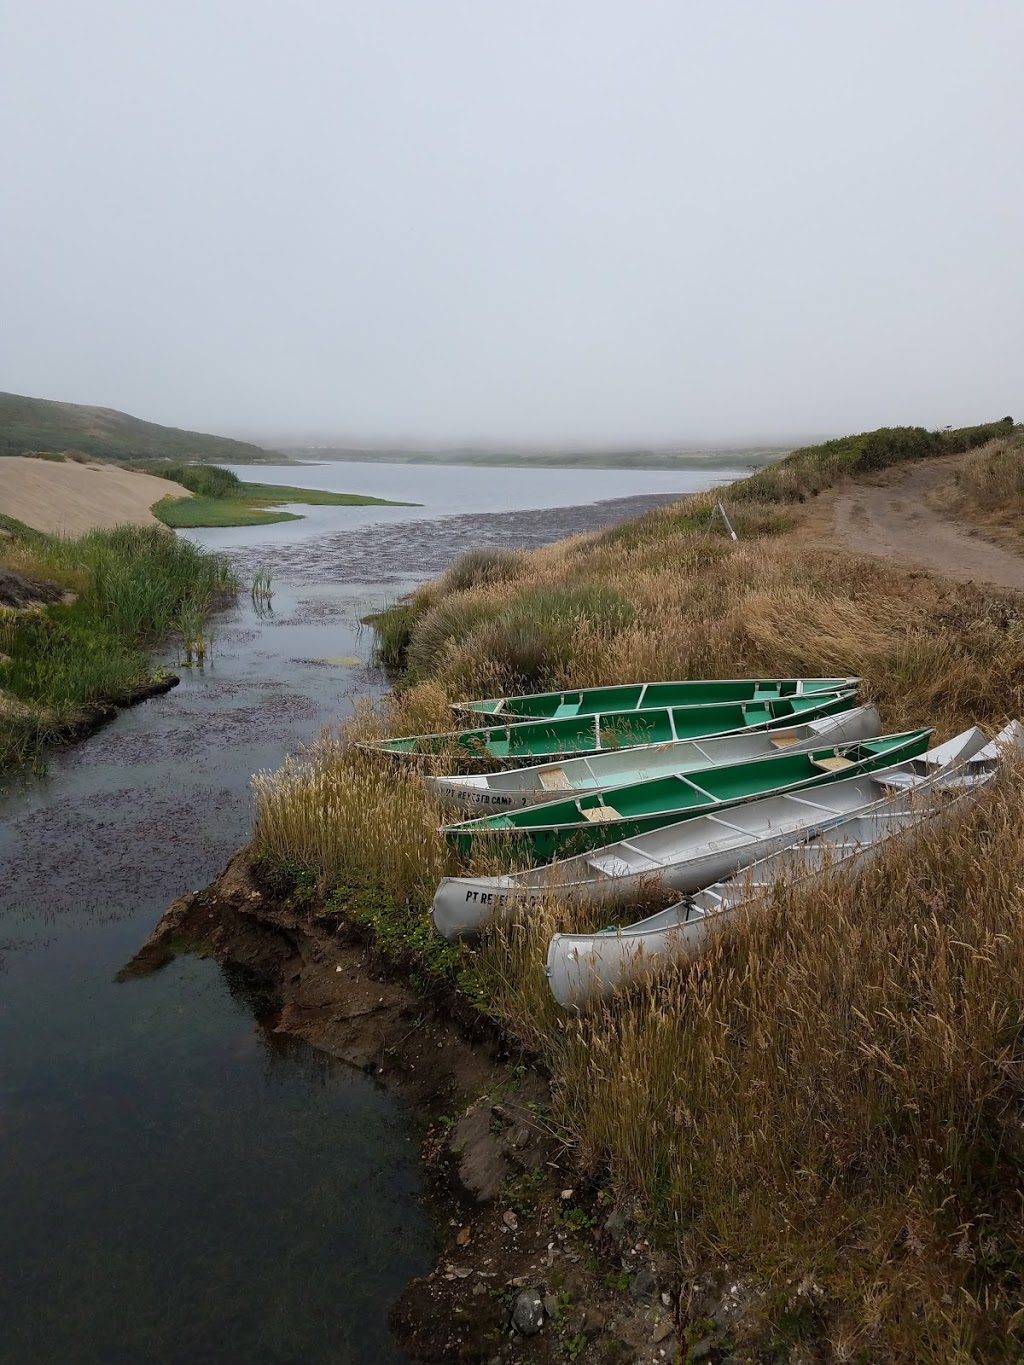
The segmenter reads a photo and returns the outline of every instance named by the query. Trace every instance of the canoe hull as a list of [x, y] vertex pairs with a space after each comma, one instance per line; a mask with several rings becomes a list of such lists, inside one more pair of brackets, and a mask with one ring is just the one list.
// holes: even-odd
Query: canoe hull
[[800, 696], [857, 688], [858, 678], [748, 678], [744, 679], [697, 679], [627, 684], [486, 699], [454, 704], [453, 709], [467, 714], [500, 717], [512, 720], [527, 718], [545, 719], [594, 714], [601, 711], [630, 709], [641, 710], [677, 706], [753, 701], [790, 696]]
[[601, 713], [577, 718], [517, 720], [513, 723], [473, 730], [366, 741], [358, 746], [372, 753], [389, 755], [405, 761], [420, 761], [438, 755], [487, 768], [515, 768], [587, 754], [604, 753], [671, 741], [689, 740], [791, 726], [849, 710], [856, 704], [856, 690], [743, 704], [729, 703], [639, 711]]
[[877, 737], [882, 731], [877, 709], [866, 705], [818, 720], [773, 730], [764, 729], [691, 740], [637, 746], [629, 750], [527, 766], [490, 774], [425, 777], [426, 783], [436, 797], [451, 808], [473, 814], [512, 810], [559, 798], [573, 791], [585, 794], [623, 783], [690, 771], [713, 764], [751, 761], [779, 752], [796, 753], [827, 743], [844, 743]]
[[696, 896], [625, 929], [589, 935], [555, 934], [549, 945], [546, 972], [551, 993], [563, 1008], [576, 1009], [611, 998], [616, 992], [701, 951], [718, 934], [778, 885], [791, 882], [808, 883], [828, 875], [850, 874], [881, 853], [892, 839], [950, 817], [975, 791], [995, 778], [1001, 750], [1024, 748], [1024, 730], [1015, 725], [1001, 732], [985, 771], [958, 784], [955, 776], [938, 776], [924, 789], [907, 790], [819, 831], [798, 845], [788, 844], [726, 881], [711, 885]]
[[[485, 877], [444, 878], [434, 896], [431, 915], [434, 929], [448, 938], [473, 938], [512, 909], [528, 908], [552, 896], [575, 903], [602, 903], [612, 907], [631, 904], [654, 892], [684, 896], [719, 880], [824, 827], [870, 808], [908, 779], [921, 789], [959, 764], [980, 756], [989, 744], [984, 732], [976, 727], [910, 763], [802, 792], [767, 797], [724, 812], [704, 815], [680, 825], [666, 827], [640, 839], [606, 847], [595, 852], [521, 872]], [[931, 776], [917, 776], [921, 768]]]
[[612, 843], [639, 838], [659, 828], [678, 824], [715, 810], [725, 810], [781, 792], [822, 786], [842, 778], [887, 767], [925, 752], [930, 730], [920, 730], [847, 744], [822, 743], [797, 754], [784, 749], [756, 759], [692, 769], [688, 774], [660, 777], [542, 803], [523, 810], [487, 816], [442, 827], [447, 840], [464, 858], [483, 848], [543, 861], [596, 849]]

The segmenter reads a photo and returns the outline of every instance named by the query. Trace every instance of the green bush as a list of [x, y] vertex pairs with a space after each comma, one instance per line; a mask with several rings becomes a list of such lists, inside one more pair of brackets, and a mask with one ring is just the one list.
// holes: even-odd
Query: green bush
[[204, 465], [161, 460], [157, 461], [137, 461], [125, 463], [124, 468], [148, 474], [178, 483], [200, 497], [220, 499], [240, 495], [242, 491], [242, 484], [237, 475], [231, 471], [215, 465]]
[[1004, 439], [1012, 433], [1015, 420], [1009, 415], [999, 421], [992, 423], [940, 432], [939, 439], [945, 453], [962, 453], [985, 444], [994, 439]]
[[831, 485], [843, 476], [876, 471], [904, 462], [945, 454], [966, 452], [999, 436], [1006, 436], [1013, 427], [1013, 418], [1005, 418], [998, 422], [940, 432], [930, 432], [920, 427], [882, 428], [796, 450], [782, 460], [730, 486], [730, 498], [751, 501], [801, 501]]

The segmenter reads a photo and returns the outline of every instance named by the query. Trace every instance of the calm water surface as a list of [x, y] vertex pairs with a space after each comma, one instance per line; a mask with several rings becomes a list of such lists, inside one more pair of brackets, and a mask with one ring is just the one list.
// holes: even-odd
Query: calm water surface
[[206, 884], [248, 834], [249, 779], [384, 684], [366, 662], [369, 643], [358, 616], [477, 542], [532, 545], [642, 509], [650, 498], [695, 487], [699, 478], [665, 473], [495, 470], [343, 465], [261, 472], [261, 478], [410, 498], [426, 505], [413, 509], [315, 508], [304, 522], [190, 533], [232, 555], [243, 571], [260, 562], [274, 573], [274, 613], [261, 620], [245, 599], [218, 621], [212, 665], [183, 671], [179, 689], [122, 716], [87, 743], [52, 758], [48, 777], [0, 794], [0, 1363], [60, 1362], [124, 1365], [310, 1365], [402, 1360], [386, 1329], [387, 1308], [409, 1278], [430, 1268], [438, 1234], [421, 1202], [417, 1133], [400, 1105], [365, 1077], [273, 1033], [258, 984], [215, 963], [181, 959], [151, 978], [118, 985], [113, 979], [174, 896]]

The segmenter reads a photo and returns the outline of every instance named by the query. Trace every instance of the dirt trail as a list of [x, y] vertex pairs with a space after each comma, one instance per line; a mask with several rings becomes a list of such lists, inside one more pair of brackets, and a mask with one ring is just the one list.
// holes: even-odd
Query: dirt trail
[[48, 534], [81, 535], [93, 529], [114, 527], [121, 524], [152, 525], [160, 524], [149, 508], [163, 496], [189, 497], [189, 490], [169, 480], [105, 464], [49, 461], [35, 458], [0, 456], [0, 512]]
[[910, 472], [889, 484], [851, 486], [838, 491], [832, 507], [831, 526], [819, 525], [819, 530], [858, 553], [901, 562], [961, 580], [989, 584], [1006, 589], [1024, 591], [1024, 557], [1003, 548], [941, 515], [928, 503], [928, 495], [950, 476], [952, 464], [944, 459], [914, 466]]

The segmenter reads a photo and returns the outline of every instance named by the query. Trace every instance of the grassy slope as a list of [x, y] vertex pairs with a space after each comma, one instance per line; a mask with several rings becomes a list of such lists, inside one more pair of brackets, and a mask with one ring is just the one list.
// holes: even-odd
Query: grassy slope
[[[367, 734], [420, 732], [450, 727], [449, 699], [526, 687], [581, 686], [660, 677], [859, 673], [890, 729], [931, 721], [944, 736], [977, 720], [992, 726], [1024, 711], [1024, 615], [1015, 597], [942, 581], [821, 547], [807, 535], [789, 474], [735, 505], [738, 543], [719, 535], [708, 517], [715, 494], [701, 494], [617, 528], [525, 554], [475, 554], [382, 621], [393, 651], [408, 656], [420, 681], [323, 739], [302, 763], [258, 780], [255, 846], [266, 866], [321, 907], [370, 927], [384, 953], [476, 1003], [551, 1069], [558, 1117], [585, 1173], [640, 1203], [678, 1257], [684, 1279], [728, 1265], [765, 1285], [763, 1341], [780, 1350], [813, 1338], [838, 1360], [934, 1362], [1018, 1361], [1024, 1216], [1018, 1196], [1024, 1107], [1024, 821], [1016, 773], [963, 817], [902, 845], [853, 879], [781, 897], [754, 920], [721, 938], [706, 957], [596, 1015], [568, 1022], [553, 1005], [542, 976], [547, 941], [554, 928], [597, 927], [605, 916], [551, 903], [470, 950], [432, 937], [426, 916], [437, 881], [457, 864], [436, 831], [440, 816], [417, 777], [378, 764], [350, 742]], [[805, 496], [823, 473], [804, 453]]]
[[194, 641], [216, 596], [235, 588], [226, 562], [156, 528], [125, 528], [93, 532], [77, 539], [48, 537], [5, 518], [0, 518], [5, 535], [0, 540], [0, 566], [27, 579], [59, 585], [75, 598], [30, 610], [0, 609], [0, 767], [29, 756], [81, 718], [84, 708], [120, 698], [153, 676], [148, 651], [159, 639], [176, 632]]
[[115, 410], [40, 399], [0, 392], [0, 455], [39, 451], [77, 450], [95, 458], [120, 460], [150, 458], [163, 458], [244, 463], [267, 460], [273, 453], [246, 442], [164, 426], [142, 420]]

